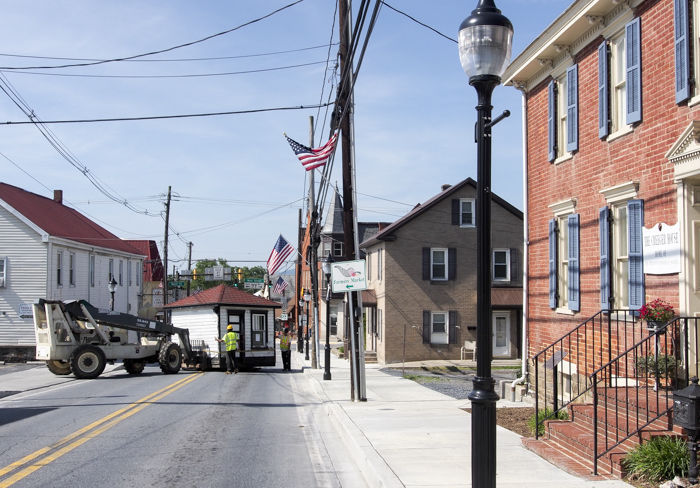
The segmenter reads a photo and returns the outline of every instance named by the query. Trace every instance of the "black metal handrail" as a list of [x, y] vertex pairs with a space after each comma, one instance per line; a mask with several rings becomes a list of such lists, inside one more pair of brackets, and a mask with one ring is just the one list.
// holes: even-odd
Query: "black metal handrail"
[[[536, 420], [535, 437], [539, 438], [539, 430], [546, 420], [558, 417], [559, 412], [565, 409], [567, 405], [591, 391], [590, 373], [608, 363], [621, 352], [626, 350], [647, 332], [640, 326], [634, 310], [602, 310], [585, 321], [533, 356], [535, 375], [535, 402]], [[545, 414], [539, 414], [541, 400], [547, 410]], [[540, 371], [542, 371], [543, 388], [540, 392]]]
[[[590, 376], [590, 382], [593, 387], [593, 426], [594, 474], [598, 475], [598, 460], [628, 439], [670, 412], [673, 406], [672, 389], [687, 385], [691, 368], [697, 375], [698, 363], [698, 317], [677, 317], [662, 326], [648, 329], [647, 335], [606, 364], [595, 370]], [[658, 429], [669, 430], [672, 426], [667, 424]], [[689, 342], [689, 330], [693, 331], [693, 341]], [[600, 434], [605, 445], [599, 446]], [[690, 357], [691, 346], [694, 354]]]

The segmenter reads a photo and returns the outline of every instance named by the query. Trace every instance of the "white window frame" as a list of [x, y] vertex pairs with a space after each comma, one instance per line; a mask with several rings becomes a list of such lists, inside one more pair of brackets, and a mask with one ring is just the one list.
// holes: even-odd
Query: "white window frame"
[[123, 286], [123, 260], [119, 260], [119, 271], [118, 282], [119, 286]]
[[108, 281], [112, 281], [111, 280], [114, 276], [114, 262], [113, 258], [110, 258], [108, 264], [109, 262], [108, 269]]
[[367, 277], [367, 281], [370, 282], [372, 281], [372, 254], [371, 252], [367, 252], [366, 257]]
[[91, 254], [89, 258], [89, 276], [90, 286], [93, 287], [95, 286], [95, 276], [96, 258], [94, 254]]
[[0, 257], [0, 288], [7, 287], [7, 257]]
[[611, 126], [610, 129], [610, 134], [607, 139], [609, 141], [628, 133], [632, 130], [632, 126], [626, 123], [626, 52], [625, 48], [626, 42], [625, 29], [623, 28], [609, 39], [610, 55], [609, 71], [610, 83], [610, 99], [609, 114]]
[[629, 262], [627, 201], [617, 202], [611, 206], [610, 211], [612, 220], [611, 227], [612, 245], [611, 252], [612, 271], [611, 282], [615, 308], [622, 309], [628, 308], [629, 304]]
[[[436, 312], [431, 312], [431, 318], [430, 329], [431, 337], [430, 344], [449, 344], [449, 312], [438, 311]], [[437, 317], [442, 317], [444, 320], [444, 332], [435, 332], [436, 320]]]
[[576, 208], [576, 200], [572, 199], [561, 201], [549, 206], [553, 213], [557, 223], [557, 296], [558, 294], [556, 313], [569, 314], [573, 313], [568, 307], [569, 274], [568, 271], [568, 217], [574, 213]]
[[[460, 198], [459, 201], [459, 217], [460, 227], [465, 228], [471, 228], [475, 227], [475, 210], [476, 200], [473, 198]], [[465, 204], [469, 204], [471, 208], [469, 214], [466, 213], [464, 209]], [[469, 215], [470, 215], [470, 219], [465, 219], [465, 215]]]
[[381, 281], [382, 280], [383, 272], [383, 249], [378, 249], [377, 256], [377, 281]]
[[137, 266], [135, 278], [135, 282], [136, 286], [140, 286], [141, 282], [141, 278], [143, 270], [143, 261], [137, 261]]
[[62, 287], [62, 271], [63, 251], [59, 250], [56, 255], [57, 262], [56, 263], [56, 284], [58, 287]]
[[[448, 258], [448, 248], [430, 248], [430, 277], [431, 281], [448, 281], [448, 271], [449, 267]], [[444, 276], [440, 276], [436, 275], [435, 270], [436, 265], [441, 266], [439, 265], [444, 265]], [[435, 263], [435, 253], [443, 253], [444, 259], [444, 263]]]
[[382, 328], [383, 318], [383, 309], [381, 308], [377, 308], [377, 330], [378, 340], [381, 341], [383, 340], [383, 332]]
[[[511, 250], [507, 248], [495, 248], [492, 252], [492, 277], [493, 281], [498, 282], [508, 282], [511, 280], [510, 259], [510, 254]], [[496, 268], [497, 264], [505, 267], [506, 269], [505, 278], [500, 278], [496, 276]], [[497, 253], [504, 253], [505, 257], [505, 263], [497, 263], [496, 257]]]
[[75, 253], [70, 252], [72, 253], [69, 253], [69, 284], [71, 287], [75, 287]]
[[341, 257], [344, 255], [343, 252], [343, 242], [342, 242], [335, 240], [333, 242], [333, 256], [336, 257]]
[[567, 149], [567, 117], [568, 113], [567, 100], [567, 70], [562, 75], [556, 79], [556, 83], [557, 95], [556, 100], [557, 104], [556, 109], [556, 151], [555, 164], [571, 158], [572, 154]]
[[127, 284], [128, 286], [132, 286], [132, 268], [133, 262], [129, 260], [128, 262], [127, 260]]

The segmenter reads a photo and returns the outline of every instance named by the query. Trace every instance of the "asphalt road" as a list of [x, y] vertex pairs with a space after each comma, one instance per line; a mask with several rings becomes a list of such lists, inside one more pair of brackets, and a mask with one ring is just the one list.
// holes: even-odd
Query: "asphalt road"
[[[0, 398], [0, 487], [142, 487], [314, 487], [365, 486], [360, 476], [346, 461], [348, 457], [343, 442], [332, 428], [308, 379], [298, 372], [284, 373], [280, 369], [268, 368], [232, 375], [216, 372], [183, 371], [175, 375], [163, 375], [157, 367], [147, 367], [142, 375], [131, 377], [121, 369], [92, 380], [77, 380]], [[41, 368], [28, 370], [25, 374], [52, 374]]]

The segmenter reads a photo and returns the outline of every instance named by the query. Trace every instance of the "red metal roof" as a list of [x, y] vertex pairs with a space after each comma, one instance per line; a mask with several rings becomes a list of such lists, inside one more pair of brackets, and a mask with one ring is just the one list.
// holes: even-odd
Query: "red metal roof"
[[143, 267], [143, 281], [162, 281], [163, 277], [163, 264], [160, 257], [156, 242], [152, 240], [128, 240], [127, 242], [133, 246], [138, 252], [146, 256]]
[[222, 284], [215, 287], [200, 292], [172, 303], [167, 304], [164, 308], [176, 308], [206, 305], [229, 305], [261, 307], [271, 308], [270, 307], [280, 308], [282, 306], [277, 302], [273, 301], [247, 293], [239, 289]]
[[77, 211], [49, 198], [44, 197], [5, 183], [0, 182], [0, 198], [18, 212], [52, 237], [58, 237], [94, 246], [135, 254], [141, 254], [134, 247], [81, 214]]

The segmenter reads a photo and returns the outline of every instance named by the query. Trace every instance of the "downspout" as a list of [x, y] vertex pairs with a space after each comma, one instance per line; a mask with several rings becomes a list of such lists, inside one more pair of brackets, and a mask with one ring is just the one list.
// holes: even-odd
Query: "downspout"
[[522, 319], [522, 335], [521, 354], [522, 358], [521, 367], [521, 376], [511, 383], [511, 391], [514, 392], [516, 385], [524, 383], [528, 377], [527, 372], [527, 330], [528, 302], [527, 298], [528, 294], [528, 241], [528, 193], [527, 138], [527, 96], [526, 87], [524, 83], [514, 83], [514, 86], [522, 93], [522, 105], [521, 109], [522, 117], [522, 153], [523, 175], [523, 215], [524, 213], [523, 226], [524, 231], [523, 238], [523, 296]]

